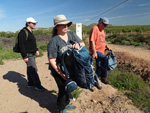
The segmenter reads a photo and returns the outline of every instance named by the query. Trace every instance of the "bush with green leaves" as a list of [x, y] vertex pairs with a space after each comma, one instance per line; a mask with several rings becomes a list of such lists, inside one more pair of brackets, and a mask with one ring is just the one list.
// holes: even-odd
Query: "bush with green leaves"
[[106, 28], [105, 29], [106, 33], [120, 33], [121, 32], [125, 33], [132, 32], [140, 32], [140, 33], [144, 31], [150, 31], [150, 25], [124, 25], [126, 26], [117, 25], [119, 26], [115, 25], [117, 26], [111, 25], [110, 25]]
[[106, 40], [109, 41], [114, 44], [128, 45], [132, 45], [139, 46], [145, 45], [149, 46], [150, 40], [150, 35], [136, 34], [112, 34], [114, 35], [110, 35], [106, 37]]

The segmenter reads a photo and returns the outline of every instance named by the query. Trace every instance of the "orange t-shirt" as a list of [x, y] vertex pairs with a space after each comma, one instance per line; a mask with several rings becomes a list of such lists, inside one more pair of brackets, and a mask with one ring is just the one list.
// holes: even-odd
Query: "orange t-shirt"
[[101, 52], [103, 54], [104, 54], [105, 48], [106, 47], [105, 34], [104, 30], [100, 31], [97, 25], [93, 27], [90, 33], [89, 42], [89, 50], [93, 55], [92, 47], [90, 41], [93, 41], [95, 45], [95, 50]]

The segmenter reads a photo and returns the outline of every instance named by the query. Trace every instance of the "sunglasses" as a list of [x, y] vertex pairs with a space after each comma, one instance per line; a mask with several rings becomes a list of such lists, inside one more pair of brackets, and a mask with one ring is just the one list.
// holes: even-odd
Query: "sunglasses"
[[106, 28], [108, 25], [109, 24], [104, 24], [103, 22], [103, 24]]
[[36, 24], [36, 23], [29, 22], [29, 24], [37, 25]]
[[36, 23], [31, 23], [34, 25], [36, 25]]

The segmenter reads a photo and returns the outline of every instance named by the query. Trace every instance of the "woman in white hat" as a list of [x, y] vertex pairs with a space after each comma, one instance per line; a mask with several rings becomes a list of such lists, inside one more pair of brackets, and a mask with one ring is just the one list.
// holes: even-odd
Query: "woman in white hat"
[[[57, 108], [60, 113], [66, 113], [66, 109], [75, 109], [76, 107], [69, 104], [69, 97], [66, 91], [65, 90], [64, 85], [63, 85], [66, 80], [68, 80], [67, 76], [64, 74], [60, 68], [59, 64], [61, 63], [61, 59], [62, 55], [68, 48], [72, 48], [79, 49], [81, 45], [82, 46], [85, 46], [84, 42], [73, 32], [72, 31], [68, 31], [68, 27], [73, 23], [70, 21], [68, 21], [64, 15], [58, 15], [54, 17], [54, 23], [53, 34], [51, 39], [48, 44], [47, 49], [48, 53], [48, 57], [50, 65], [51, 66], [49, 66], [53, 76], [57, 84], [59, 91], [57, 101]], [[69, 71], [69, 69], [73, 69], [73, 62], [69, 61], [67, 62], [71, 62], [71, 66], [68, 67], [71, 67], [67, 70]], [[73, 70], [71, 70], [69, 74], [74, 74]], [[74, 42], [72, 45], [71, 42]], [[70, 59], [72, 58], [71, 56]]]

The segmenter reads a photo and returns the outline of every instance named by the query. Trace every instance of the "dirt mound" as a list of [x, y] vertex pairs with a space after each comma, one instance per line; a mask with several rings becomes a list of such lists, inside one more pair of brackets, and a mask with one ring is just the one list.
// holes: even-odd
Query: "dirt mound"
[[[79, 107], [79, 112], [76, 113], [108, 113], [106, 112], [115, 113], [135, 113], [133, 112], [139, 113], [143, 113], [139, 109], [134, 106], [133, 105], [132, 101], [130, 100], [125, 96], [121, 93], [118, 92], [118, 90], [109, 85], [102, 84], [103, 88], [100, 90], [94, 87], [94, 92], [91, 92], [87, 90], [84, 90], [81, 94], [79, 98], [76, 102], [72, 103]], [[74, 111], [73, 113], [75, 113]]]
[[146, 60], [142, 58], [138, 58], [134, 56], [130, 53], [124, 52], [115, 52], [116, 58], [117, 56], [118, 66], [123, 67], [126, 69], [135, 73], [138, 75], [140, 75], [143, 80], [146, 81], [150, 82], [150, 62], [149, 62]]

